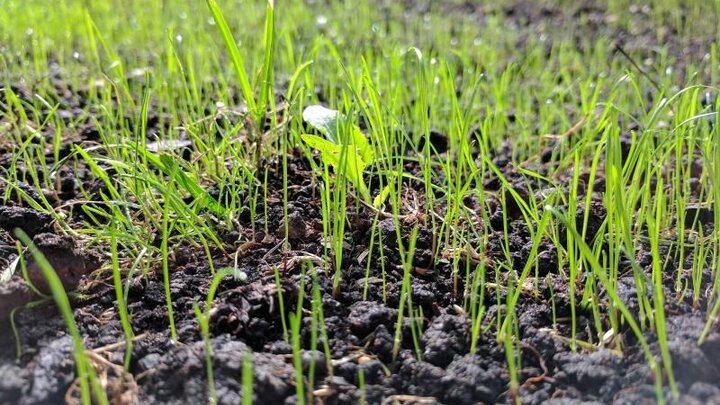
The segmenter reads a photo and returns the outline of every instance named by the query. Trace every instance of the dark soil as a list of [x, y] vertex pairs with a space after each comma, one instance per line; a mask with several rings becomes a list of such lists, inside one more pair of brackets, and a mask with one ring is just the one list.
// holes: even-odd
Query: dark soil
[[[319, 404], [357, 403], [363, 394], [368, 402], [376, 405], [393, 396], [420, 403], [466, 404], [512, 402], [504, 347], [489, 333], [482, 335], [475, 351], [470, 353], [470, 318], [462, 312], [462, 276], [455, 282], [450, 262], [433, 254], [433, 231], [421, 223], [412, 278], [412, 299], [424, 315], [419, 354], [414, 349], [410, 318], [403, 320], [401, 349], [396, 357], [392, 356], [402, 279], [393, 219], [384, 219], [380, 226], [386, 259], [387, 297], [382, 294], [380, 261], [371, 262], [367, 300], [363, 300], [366, 262], [357, 261], [368, 248], [373, 211], [364, 208], [351, 213], [341, 285], [335, 293], [330, 277], [318, 275], [331, 360], [322, 351], [312, 351], [309, 310], [301, 321], [302, 359], [306, 373], [313, 359], [317, 364], [313, 388]], [[113, 403], [207, 404], [208, 395], [203, 342], [192, 304], [204, 301], [212, 278], [203, 249], [185, 246], [172, 252], [170, 283], [179, 342], [171, 341], [160, 265], [151, 274], [135, 276], [130, 284], [128, 306], [136, 336], [128, 376], [116, 369], [123, 361], [123, 335], [114, 294], [102, 248], [83, 246], [79, 238], [62, 233], [50, 216], [19, 202], [16, 191], [7, 191], [0, 182], [0, 195], [11, 196], [0, 209], [0, 270], [16, 260], [14, 228], [25, 230], [51, 262], [69, 291], [78, 291], [70, 299], [86, 347], [102, 359]], [[268, 224], [261, 218], [241, 218], [243, 229], [218, 231], [231, 252], [240, 251], [238, 267], [249, 276], [245, 283], [228, 278], [221, 285], [211, 313], [210, 327], [214, 370], [219, 404], [237, 404], [242, 396], [241, 378], [243, 359], [249, 354], [254, 367], [254, 398], [269, 404], [297, 402], [292, 347], [283, 337], [278, 290], [272, 268], [281, 268], [281, 289], [286, 315], [295, 310], [304, 276], [304, 309], [310, 310], [313, 278], [301, 272], [301, 262], [311, 255], [323, 255], [321, 204], [306, 160], [298, 152], [289, 155], [289, 252], [277, 248], [283, 241], [282, 177], [275, 158], [269, 159]], [[571, 350], [564, 337], [570, 336], [570, 321], [553, 325], [553, 302], [558, 319], [570, 319], [570, 302], [567, 281], [557, 273], [557, 255], [553, 245], [544, 241], [540, 248], [538, 293], [522, 294], [517, 308], [522, 352], [520, 399], [525, 403], [654, 403], [653, 378], [642, 351], [629, 330], [621, 332], [626, 344], [623, 357], [609, 350]], [[40, 299], [18, 275], [0, 289], [0, 404], [57, 404], [72, 396], [75, 374], [71, 340], [58, 310], [50, 304], [24, 305]], [[720, 333], [714, 328], [703, 345], [696, 345], [707, 315], [693, 307], [690, 297], [668, 302], [668, 340], [683, 404], [720, 403]], [[513, 267], [520, 270], [530, 254], [530, 237], [517, 206], [506, 206]], [[61, 172], [62, 194], [50, 193], [44, 197], [58, 205], [79, 199], [79, 182], [85, 189], [101, 191], [97, 182]], [[503, 258], [502, 207], [493, 200], [489, 226], [495, 230], [484, 249], [489, 259]], [[497, 150], [494, 160], [521, 195], [531, 193], [525, 179], [511, 167], [512, 147], [508, 144]], [[531, 4], [511, 10], [517, 25], [563, 20], [562, 10], [536, 11]], [[590, 206], [588, 238], [598, 237], [605, 214], [599, 194], [594, 196]], [[488, 287], [484, 298], [489, 318], [505, 309], [506, 290]], [[620, 281], [620, 294], [632, 312], [639, 311], [634, 280], [629, 272]], [[97, 141], [97, 132], [90, 122], [63, 142], [63, 150], [69, 151], [72, 143]], [[82, 97], [72, 92], [59, 102], [69, 120], [82, 112]], [[578, 307], [578, 339], [591, 339], [592, 312]], [[28, 277], [41, 292], [48, 292], [40, 270], [26, 251]], [[707, 226], [714, 218], [707, 207], [693, 206], [699, 220], [685, 226]], [[233, 263], [218, 251], [213, 258], [216, 269]], [[676, 278], [675, 270], [668, 272], [665, 291], [671, 296]], [[488, 268], [488, 280], [508, 278], [504, 270]], [[635, 255], [639, 264], [648, 265], [651, 253], [640, 249]], [[498, 192], [501, 183], [489, 174], [485, 189]], [[8, 169], [8, 152], [0, 142], [0, 165]], [[252, 235], [249, 229], [254, 219], [259, 229], [270, 229], [270, 234]], [[656, 356], [660, 353], [652, 332], [645, 333]], [[29, 196], [41, 199], [32, 186], [18, 184]], [[601, 20], [602, 10], [576, 11]], [[548, 185], [535, 182], [532, 192], [543, 192]], [[361, 371], [365, 382], [364, 394], [357, 388]], [[443, 133], [431, 136], [442, 150]], [[596, 35], [618, 35], [603, 31], [598, 22]], [[327, 375], [325, 363], [331, 361], [334, 374]], [[548, 172], [541, 160], [533, 170]], [[582, 221], [584, 202], [578, 208], [578, 221]], [[16, 87], [19, 97], [31, 94]], [[602, 191], [602, 174], [595, 189]], [[12, 317], [17, 335], [9, 328]], [[471, 209], [480, 202], [466, 201]], [[414, 224], [404, 223], [407, 234]]]

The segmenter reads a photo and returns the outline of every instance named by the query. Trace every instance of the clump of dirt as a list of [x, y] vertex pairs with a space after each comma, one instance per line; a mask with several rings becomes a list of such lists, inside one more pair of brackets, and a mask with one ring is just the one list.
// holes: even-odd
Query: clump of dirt
[[[77, 289], [81, 280], [88, 275], [99, 268], [102, 262], [98, 254], [92, 251], [79, 246], [72, 237], [48, 233], [39, 233], [33, 239], [33, 243], [39, 253], [45, 257], [59, 278], [66, 291], [73, 291]], [[13, 309], [28, 303], [34, 298], [40, 298], [33, 290], [41, 294], [49, 295], [52, 293], [42, 270], [34, 258], [32, 252], [26, 249], [22, 263], [16, 256], [10, 255], [5, 261], [8, 267], [4, 270], [11, 278], [8, 282], [0, 284], [0, 320], [7, 318]], [[25, 266], [25, 273], [20, 275], [23, 261]]]
[[20, 229], [25, 232], [28, 236], [32, 237], [39, 233], [50, 230], [53, 221], [51, 215], [39, 212], [33, 209], [19, 206], [0, 206], [0, 228], [10, 233], [14, 232], [16, 228]]
[[[76, 290], [81, 279], [99, 268], [102, 262], [100, 256], [91, 250], [83, 249], [71, 236], [48, 233], [37, 234], [33, 239], [33, 243], [39, 252], [46, 258], [61, 281], [65, 289], [71, 291]], [[49, 295], [50, 291], [47, 282], [39, 266], [32, 256], [30, 251], [26, 255], [26, 262], [28, 278], [39, 291]]]

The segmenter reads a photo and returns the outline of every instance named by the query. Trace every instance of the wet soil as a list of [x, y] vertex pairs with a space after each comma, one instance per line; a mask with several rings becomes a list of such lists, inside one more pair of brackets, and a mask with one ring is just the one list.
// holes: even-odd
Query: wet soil
[[[283, 184], [276, 156], [265, 161], [269, 169], [268, 219], [241, 217], [239, 229], [217, 229], [229, 252], [238, 252], [237, 268], [247, 275], [245, 282], [228, 278], [222, 282], [211, 311], [210, 330], [218, 403], [237, 404], [243, 396], [241, 377], [244, 358], [253, 359], [254, 399], [268, 403], [297, 403], [293, 347], [284, 335], [282, 319], [296, 312], [301, 286], [305, 285], [300, 337], [306, 386], [312, 362], [316, 364], [311, 387], [316, 403], [330, 404], [403, 402], [408, 403], [466, 404], [513, 402], [515, 394], [508, 391], [509, 375], [504, 346], [496, 340], [491, 325], [481, 334], [475, 350], [471, 352], [471, 322], [463, 307], [464, 277], [458, 276], [449, 260], [433, 251], [436, 234], [412, 212], [405, 212], [404, 235], [419, 225], [411, 290], [412, 302], [422, 310], [422, 318], [402, 317], [399, 353], [392, 353], [403, 277], [393, 219], [380, 219], [379, 231], [385, 258], [385, 273], [378, 260], [366, 258], [375, 211], [362, 206], [350, 211], [340, 286], [333, 289], [331, 277], [321, 272], [315, 278], [302, 271], [304, 261], [317, 261], [324, 249], [319, 192], [306, 159], [296, 151], [289, 153], [289, 248], [284, 251]], [[71, 171], [59, 171], [62, 192], [43, 195], [26, 183], [9, 190], [0, 182], [0, 195], [10, 196], [0, 208], [0, 270], [18, 263], [14, 232], [19, 227], [32, 238], [57, 271], [71, 295], [75, 318], [95, 366], [105, 376], [112, 403], [183, 404], [208, 402], [204, 344], [192, 305], [205, 300], [212, 279], [204, 250], [181, 245], [171, 255], [169, 280], [179, 340], [171, 340], [160, 263], [149, 274], [133, 275], [128, 285], [128, 307], [135, 336], [129, 371], [122, 371], [124, 339], [108, 269], [107, 247], [88, 245], [85, 239], [62, 232], [49, 214], [40, 213], [20, 200], [18, 189], [37, 201], [50, 200], [58, 207], [70, 202], [80, 204], [79, 185], [99, 193], [103, 187], [89, 177], [74, 177]], [[558, 272], [557, 249], [548, 241], [541, 242], [535, 287], [521, 294], [518, 306], [518, 345], [522, 350], [519, 397], [523, 403], [654, 403], [653, 377], [641, 348], [626, 327], [617, 334], [625, 341], [622, 355], [608, 349], [570, 349], [570, 296], [566, 278]], [[0, 288], [0, 404], [53, 404], [74, 401], [75, 375], [71, 341], [59, 312], [16, 274]], [[669, 297], [667, 336], [683, 404], [720, 403], [720, 332], [713, 328], [702, 345], [696, 344], [707, 315], [688, 297], [674, 297], [678, 264], [669, 266], [665, 287]], [[503, 208], [496, 196], [488, 201], [490, 238], [480, 241], [489, 264], [487, 280], [504, 281], [510, 272], [491, 263], [504, 260]], [[516, 204], [505, 205], [512, 268], [518, 272], [526, 263], [531, 247], [530, 236]], [[512, 167], [512, 146], [508, 143], [497, 149], [493, 160], [522, 197], [548, 191], [550, 186], [524, 177]], [[559, 10], [536, 11], [527, 5], [506, 11], [519, 26], [568, 17]], [[487, 284], [484, 299], [487, 323], [505, 310], [507, 290]], [[634, 316], [639, 312], [635, 282], [626, 259], [618, 290]], [[600, 194], [591, 198], [587, 235], [589, 241], [600, 237], [605, 214]], [[328, 342], [311, 333], [313, 282], [318, 284]], [[97, 132], [89, 121], [62, 142], [67, 154], [73, 143], [97, 141]], [[48, 293], [42, 274], [29, 252], [22, 252], [30, 282], [42, 293]], [[83, 112], [80, 90], [58, 100], [68, 120]], [[592, 340], [593, 312], [578, 307], [578, 340]], [[684, 224], [686, 229], [711, 225], [714, 217], [709, 207], [691, 206], [697, 220]], [[490, 172], [484, 187], [490, 194], [500, 192], [500, 181]], [[213, 251], [215, 269], [234, 264], [230, 257]], [[642, 246], [636, 253], [636, 261], [647, 269], [652, 257]], [[437, 150], [446, 149], [444, 135], [436, 132], [430, 138]], [[0, 166], [9, 168], [9, 149], [0, 144]], [[660, 355], [655, 335], [648, 330], [645, 335], [655, 356]], [[540, 159], [532, 169], [546, 175], [549, 159]], [[467, 200], [467, 209], [479, 212], [480, 201]], [[602, 18], [602, 10], [578, 10], [595, 18]], [[31, 97], [30, 89], [14, 88], [19, 97]], [[578, 224], [583, 222], [585, 201], [578, 205]], [[251, 222], [270, 233], [251, 234]], [[602, 192], [604, 185], [601, 172], [594, 190]], [[415, 345], [413, 324], [422, 326]], [[152, 114], [152, 125], [163, 125], [163, 120]], [[278, 286], [273, 270], [277, 267], [281, 273]], [[324, 342], [329, 346], [330, 358], [322, 351]], [[82, 209], [71, 211], [81, 221]]]

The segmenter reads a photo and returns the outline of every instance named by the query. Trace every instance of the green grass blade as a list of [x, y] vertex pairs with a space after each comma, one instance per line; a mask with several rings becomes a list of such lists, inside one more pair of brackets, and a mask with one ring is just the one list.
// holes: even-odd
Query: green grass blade
[[237, 78], [240, 84], [243, 95], [250, 111], [254, 113], [257, 109], [257, 105], [254, 97], [254, 93], [245, 70], [245, 63], [241, 53], [220, 8], [215, 0], [207, 0], [207, 4], [212, 14], [213, 18], [221, 33], [227, 50], [230, 54], [231, 60], [235, 70]]
[[265, 46], [264, 61], [262, 69], [262, 82], [260, 86], [260, 93], [255, 120], [258, 125], [262, 122], [265, 114], [265, 110], [268, 106], [273, 90], [273, 82], [274, 68], [273, 64], [275, 45], [275, 25], [274, 0], [268, 0], [266, 9], [265, 32]]

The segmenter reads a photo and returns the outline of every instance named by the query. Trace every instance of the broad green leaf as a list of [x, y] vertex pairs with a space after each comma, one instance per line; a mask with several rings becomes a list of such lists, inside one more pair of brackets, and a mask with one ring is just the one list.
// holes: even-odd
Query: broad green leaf
[[341, 149], [341, 146], [337, 144], [322, 138], [315, 135], [302, 135], [301, 137], [306, 144], [322, 153], [339, 153]]
[[334, 143], [338, 143], [338, 120], [340, 117], [340, 113], [335, 110], [329, 109], [319, 105], [313, 105], [305, 108], [302, 115], [304, 121], [305, 121], [325, 135], [328, 139]]
[[[362, 176], [364, 170], [368, 164], [359, 154], [354, 147], [338, 145], [314, 135], [301, 135], [303, 141], [311, 147], [319, 151], [323, 162], [332, 166], [337, 173], [345, 176], [359, 191], [362, 195], [364, 199], [369, 200], [370, 196]], [[345, 161], [341, 161], [343, 152]]]
[[350, 137], [344, 137], [339, 135], [338, 131], [343, 129], [342, 123], [338, 121], [344, 117], [338, 111], [326, 108], [319, 105], [313, 105], [305, 108], [303, 112], [303, 119], [326, 136], [333, 144], [343, 144], [342, 139], [346, 139], [357, 148], [364, 161], [368, 163], [374, 160], [374, 153], [370, 144], [365, 136], [357, 126], [353, 126]]
[[374, 159], [374, 152], [366, 137], [357, 126], [352, 126], [349, 134], [339, 133], [347, 128], [341, 121], [344, 117], [337, 111], [316, 105], [306, 107], [303, 113], [303, 119], [313, 127], [325, 135], [326, 139], [312, 135], [303, 135], [302, 139], [309, 146], [319, 151], [324, 163], [332, 165], [338, 174], [343, 174], [359, 191], [364, 199], [370, 201], [370, 196], [362, 176], [365, 169]]
[[358, 127], [354, 127], [352, 135], [352, 141], [356, 148], [358, 152], [365, 162], [369, 163], [374, 160], [374, 152], [370, 144], [365, 136], [362, 132]]
[[390, 193], [391, 188], [389, 184], [388, 183], [381, 191], [373, 200], [373, 205], [376, 209], [380, 209], [382, 205], [388, 197]]
[[335, 166], [339, 165], [343, 148], [345, 148], [346, 160], [346, 166], [353, 167], [362, 172], [368, 164], [365, 160], [354, 147], [334, 144], [331, 142], [313, 135], [302, 135], [303, 141], [313, 148], [316, 149], [321, 153], [323, 160], [327, 160]]

